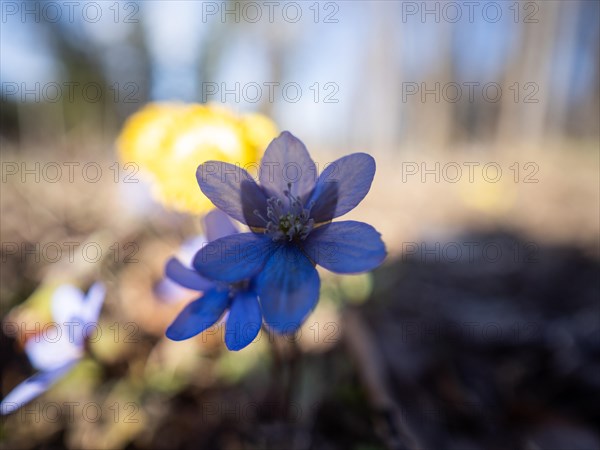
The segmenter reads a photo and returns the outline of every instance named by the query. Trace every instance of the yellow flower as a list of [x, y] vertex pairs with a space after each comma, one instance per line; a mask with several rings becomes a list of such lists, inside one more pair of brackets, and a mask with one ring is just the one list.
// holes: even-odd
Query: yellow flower
[[256, 163], [260, 154], [277, 134], [276, 125], [266, 116], [258, 114], [237, 115], [225, 107], [211, 104], [150, 103], [128, 119], [117, 141], [117, 147], [122, 163], [134, 162], [150, 179], [155, 197], [166, 206], [177, 210], [195, 213], [203, 213], [212, 208], [212, 204], [201, 192], [197, 184], [195, 175], [197, 166], [208, 160], [219, 160], [243, 166]]

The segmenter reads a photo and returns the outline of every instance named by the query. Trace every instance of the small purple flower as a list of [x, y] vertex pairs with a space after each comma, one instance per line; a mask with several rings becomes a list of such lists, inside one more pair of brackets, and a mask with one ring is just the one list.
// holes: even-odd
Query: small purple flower
[[[215, 281], [211, 276], [204, 277], [175, 258], [171, 258], [166, 265], [166, 274], [168, 278], [189, 289], [203, 291], [204, 295], [200, 298], [188, 304], [169, 327], [166, 332], [167, 337], [176, 341], [188, 339], [204, 331], [217, 322], [225, 312], [229, 312], [226, 323], [225, 343], [228, 349], [236, 351], [246, 347], [257, 335], [262, 325], [262, 317], [253, 281], [249, 279], [241, 279], [234, 282]], [[205, 216], [205, 226], [207, 242], [217, 241], [222, 238], [238, 234], [237, 230], [226, 214], [218, 210], [213, 210]]]
[[25, 345], [25, 350], [32, 366], [41, 371], [17, 385], [5, 398], [0, 405], [0, 414], [7, 414], [11, 413], [43, 393], [70, 371], [73, 367], [85, 354], [85, 342], [91, 331], [95, 329], [106, 292], [103, 284], [95, 283], [90, 288], [86, 296], [76, 287], [66, 284], [57, 288], [52, 297], [52, 314], [56, 327], [56, 338], [49, 339], [38, 336], [30, 338]]
[[193, 263], [196, 270], [206, 277], [227, 282], [234, 282], [256, 276], [256, 288], [266, 325], [280, 333], [290, 333], [299, 328], [318, 301], [320, 285], [316, 264], [337, 273], [358, 273], [371, 270], [381, 264], [387, 252], [377, 230], [365, 223], [353, 221], [330, 222], [356, 207], [369, 191], [375, 172], [375, 161], [369, 154], [357, 153], [346, 156], [327, 166], [318, 177], [316, 166], [303, 143], [287, 131], [278, 136], [266, 149], [259, 168], [259, 185], [243, 168], [223, 162], [208, 161], [198, 167], [197, 179], [203, 193], [219, 208], [235, 219], [248, 225], [252, 232], [223, 237], [204, 247], [195, 257]]

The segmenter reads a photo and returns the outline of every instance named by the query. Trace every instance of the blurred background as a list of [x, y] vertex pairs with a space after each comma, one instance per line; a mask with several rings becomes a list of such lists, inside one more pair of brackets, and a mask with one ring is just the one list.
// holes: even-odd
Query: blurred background
[[[487, 449], [600, 449], [600, 437], [593, 426], [600, 418], [594, 400], [600, 393], [599, 173], [600, 75], [600, 2], [552, 0], [507, 2], [365, 1], [305, 2], [55, 2], [1, 1], [0, 35], [1, 242], [2, 396], [34, 372], [23, 350], [24, 342], [51, 321], [49, 303], [54, 288], [65, 281], [86, 289], [95, 279], [104, 281], [109, 291], [100, 321], [102, 335], [90, 342], [88, 355], [67, 377], [24, 409], [1, 419], [0, 442], [3, 448], [136, 449], [162, 448]], [[362, 150], [376, 157], [377, 173], [369, 196], [346, 218], [369, 222], [382, 233], [389, 255], [383, 266], [371, 274], [341, 277], [322, 271], [322, 294], [318, 307], [296, 337], [275, 337], [263, 330], [254, 344], [239, 352], [228, 352], [219, 326], [185, 343], [166, 340], [164, 330], [194, 294], [163, 279], [164, 262], [203, 229], [201, 219], [209, 207], [193, 179], [197, 165], [211, 158], [243, 163], [258, 161], [269, 140], [285, 129], [302, 139], [320, 168], [346, 154]]]

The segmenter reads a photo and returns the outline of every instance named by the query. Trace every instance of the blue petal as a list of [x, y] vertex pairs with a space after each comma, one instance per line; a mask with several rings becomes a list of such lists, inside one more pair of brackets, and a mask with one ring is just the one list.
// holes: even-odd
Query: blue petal
[[267, 325], [278, 333], [291, 333], [298, 329], [317, 303], [319, 296], [320, 281], [317, 271], [307, 257], [295, 245], [286, 245], [279, 248], [269, 260], [257, 278], [257, 290], [264, 318]]
[[288, 183], [292, 184], [291, 192], [296, 196], [304, 196], [311, 192], [317, 179], [317, 169], [304, 144], [287, 130], [269, 144], [262, 158], [260, 167], [259, 178], [260, 183], [272, 196], [276, 195], [285, 200], [283, 192], [288, 189]]
[[85, 333], [93, 333], [97, 331], [95, 327], [85, 326], [80, 319], [67, 321], [67, 324], [61, 325], [51, 328], [46, 328], [44, 333], [33, 336], [26, 341], [25, 346], [25, 351], [32, 365], [37, 369], [43, 371], [52, 371], [69, 363], [80, 359], [84, 353], [84, 347]]
[[257, 210], [266, 218], [266, 198], [264, 192], [255, 182], [247, 171], [235, 165], [217, 161], [208, 161], [198, 167], [196, 177], [202, 192], [220, 209], [236, 220], [254, 227], [260, 227], [266, 224], [253, 212]]
[[363, 153], [355, 153], [339, 159], [327, 166], [320, 176], [308, 203], [314, 202], [311, 212], [311, 217], [318, 223], [326, 222], [347, 213], [359, 204], [369, 191], [376, 169], [375, 161], [370, 155]]
[[27, 379], [15, 387], [2, 401], [0, 405], [0, 414], [3, 415], [9, 414], [17, 410], [21, 407], [46, 391], [73, 367], [73, 363], [70, 363], [51, 371], [38, 373]]
[[97, 323], [106, 294], [106, 289], [103, 283], [99, 282], [95, 282], [89, 289], [84, 299], [82, 315], [82, 318], [86, 324]]
[[256, 293], [247, 291], [241, 291], [234, 299], [231, 304], [229, 315], [226, 324], [225, 344], [229, 350], [237, 351], [245, 347], [254, 340], [260, 330], [262, 322], [262, 316]]
[[188, 339], [204, 331], [217, 322], [224, 312], [228, 305], [229, 301], [229, 291], [226, 289], [213, 289], [204, 293], [204, 296], [188, 304], [169, 327], [166, 332], [166, 336], [170, 339], [177, 341]]
[[205, 229], [208, 242], [211, 242], [223, 237], [238, 233], [238, 231], [227, 214], [218, 209], [216, 209], [211, 211], [204, 217]]
[[354, 221], [343, 221], [329, 224], [313, 230], [304, 243], [303, 248], [308, 257], [318, 264], [329, 270], [339, 273], [357, 273], [371, 270], [380, 265], [386, 255], [386, 250], [380, 234], [370, 225]]
[[57, 288], [52, 297], [52, 313], [54, 321], [63, 326], [67, 323], [77, 321], [81, 322], [82, 325], [93, 324], [97, 322], [104, 300], [106, 293], [105, 287], [102, 283], [98, 282], [92, 285], [85, 296], [78, 288], [68, 284], [62, 285]]
[[222, 238], [210, 243], [200, 250], [194, 259], [194, 267], [200, 274], [209, 279], [227, 282], [235, 282], [249, 278], [258, 272], [264, 265], [267, 259], [272, 253], [275, 245], [269, 237], [252, 233], [241, 233]]
[[202, 234], [200, 234], [187, 239], [180, 245], [180, 246], [177, 252], [177, 257], [182, 264], [187, 268], [191, 268], [193, 259], [198, 250], [208, 243], [208, 240], [206, 236]]
[[53, 293], [51, 302], [52, 316], [53, 320], [57, 323], [63, 325], [68, 322], [72, 322], [75, 318], [79, 318], [83, 309], [84, 295], [82, 291], [73, 285], [65, 284], [58, 287]]
[[180, 285], [186, 288], [194, 290], [203, 291], [210, 289], [214, 287], [214, 283], [203, 277], [197, 272], [184, 266], [177, 258], [171, 258], [167, 263], [165, 270], [166, 276]]

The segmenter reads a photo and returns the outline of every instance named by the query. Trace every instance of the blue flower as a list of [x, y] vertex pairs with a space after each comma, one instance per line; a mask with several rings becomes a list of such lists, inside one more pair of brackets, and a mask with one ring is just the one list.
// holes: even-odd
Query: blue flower
[[43, 393], [70, 371], [73, 367], [85, 354], [85, 341], [91, 332], [96, 326], [105, 295], [104, 284], [96, 283], [91, 286], [86, 296], [76, 287], [67, 284], [59, 286], [52, 295], [52, 314], [55, 325], [56, 335], [52, 334], [52, 339], [36, 336], [28, 340], [25, 345], [25, 350], [32, 366], [41, 371], [17, 385], [5, 398], [0, 405], [0, 414], [9, 414]]
[[256, 287], [265, 323], [278, 333], [295, 332], [318, 302], [320, 281], [315, 264], [337, 273], [358, 273], [371, 270], [381, 264], [387, 252], [377, 230], [365, 223], [353, 221], [330, 222], [356, 207], [369, 191], [375, 172], [375, 160], [367, 154], [357, 153], [346, 156], [330, 164], [317, 177], [317, 169], [304, 144], [289, 132], [284, 132], [266, 148], [259, 169], [258, 183], [241, 167], [218, 161], [208, 161], [198, 167], [197, 179], [203, 193], [219, 208], [235, 219], [248, 225], [252, 231], [221, 238], [204, 247], [194, 258], [193, 265], [200, 274], [210, 278], [227, 282], [234, 282], [256, 276]]
[[[233, 282], [226, 280], [216, 281], [215, 277], [201, 275], [193, 269], [188, 267], [176, 258], [171, 258], [166, 265], [166, 276], [185, 288], [204, 292], [203, 296], [188, 304], [169, 327], [166, 332], [167, 337], [176, 341], [188, 339], [204, 331], [216, 323], [227, 310], [229, 314], [226, 320], [225, 343], [228, 349], [237, 351], [247, 346], [257, 335], [262, 325], [262, 317], [253, 280], [247, 279], [240, 279]], [[218, 210], [213, 210], [205, 216], [205, 228], [207, 241], [210, 242], [237, 235], [237, 230], [226, 214]]]

